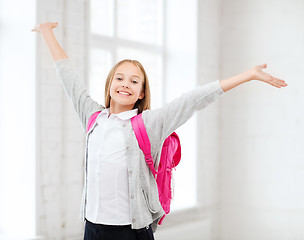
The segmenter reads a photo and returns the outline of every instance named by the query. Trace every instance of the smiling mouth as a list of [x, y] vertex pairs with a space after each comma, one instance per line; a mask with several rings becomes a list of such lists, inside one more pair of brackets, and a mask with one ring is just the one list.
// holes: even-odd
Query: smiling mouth
[[117, 91], [118, 94], [126, 96], [130, 96], [131, 94], [127, 92], [121, 91]]

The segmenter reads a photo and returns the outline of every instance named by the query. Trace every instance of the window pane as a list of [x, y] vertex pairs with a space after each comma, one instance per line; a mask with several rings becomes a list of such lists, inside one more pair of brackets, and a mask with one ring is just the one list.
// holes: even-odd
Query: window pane
[[109, 36], [113, 36], [113, 5], [114, 1], [112, 0], [92, 0], [90, 1], [91, 21], [91, 32], [93, 33], [105, 35]]
[[148, 0], [131, 0], [127, 1], [123, 0], [118, 0], [117, 9], [117, 33], [119, 38], [137, 41], [154, 44], [161, 45], [162, 33], [162, 0], [156, 0], [152, 1]]
[[197, 173], [196, 175], [197, 170], [196, 163], [197, 159], [196, 136], [196, 131], [197, 125], [196, 116], [193, 116], [184, 124], [175, 131], [178, 135], [180, 139], [182, 151], [182, 155], [180, 163], [176, 168], [176, 171], [173, 171], [174, 197], [172, 202], [171, 209], [173, 211], [195, 206], [197, 203], [197, 181]]
[[123, 59], [133, 59], [139, 61], [143, 66], [147, 74], [149, 82], [151, 95], [151, 107], [152, 109], [161, 106], [162, 100], [162, 70], [161, 65], [162, 67], [161, 59], [160, 55], [156, 54], [150, 52], [127, 48], [119, 48], [117, 54], [118, 60], [116, 61], [119, 61]]
[[[195, 89], [197, 86], [197, 37], [196, 33], [197, 29], [197, 19], [196, 15], [197, 9], [197, 0], [182, 0], [177, 3], [174, 1], [166, 1], [166, 25], [167, 30], [166, 35], [166, 73], [165, 77], [166, 87], [166, 102], [170, 101], [180, 96], [185, 92]], [[197, 191], [196, 187], [197, 183], [196, 174], [197, 169], [196, 166], [197, 158], [196, 154], [197, 150], [196, 131], [197, 131], [196, 122], [196, 113], [188, 121], [175, 131], [179, 134], [182, 148], [182, 158], [180, 163], [177, 167], [174, 173], [176, 185], [175, 192], [175, 198], [172, 204], [172, 210], [195, 206], [197, 203], [196, 195]]]
[[107, 75], [110, 70], [112, 66], [112, 57], [111, 52], [106, 50], [93, 48], [90, 51], [90, 59], [89, 86], [89, 92], [92, 98], [100, 104], [104, 105], [104, 89]]

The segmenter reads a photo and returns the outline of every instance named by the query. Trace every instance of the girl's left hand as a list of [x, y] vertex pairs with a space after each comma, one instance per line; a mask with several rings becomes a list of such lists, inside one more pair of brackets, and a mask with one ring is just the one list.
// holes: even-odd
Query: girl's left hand
[[288, 86], [287, 85], [285, 81], [272, 76], [272, 75], [269, 74], [264, 72], [263, 69], [267, 68], [267, 64], [262, 64], [264, 65], [259, 65], [249, 70], [251, 74], [252, 78], [250, 79], [255, 80], [259, 80], [267, 83], [278, 88], [284, 87]]

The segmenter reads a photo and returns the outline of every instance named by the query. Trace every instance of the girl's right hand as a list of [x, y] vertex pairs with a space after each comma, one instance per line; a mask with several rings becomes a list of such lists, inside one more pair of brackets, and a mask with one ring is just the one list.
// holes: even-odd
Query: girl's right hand
[[52, 29], [57, 27], [58, 26], [58, 22], [47, 22], [37, 25], [32, 29], [30, 30], [34, 32], [37, 31], [35, 32], [40, 32], [41, 34], [41, 30], [44, 29]]

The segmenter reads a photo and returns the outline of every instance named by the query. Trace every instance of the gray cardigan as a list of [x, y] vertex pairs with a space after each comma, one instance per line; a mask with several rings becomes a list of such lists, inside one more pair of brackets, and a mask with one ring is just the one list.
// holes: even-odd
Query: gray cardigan
[[[188, 120], [195, 112], [204, 108], [213, 102], [224, 93], [220, 85], [219, 80], [200, 86], [193, 90], [187, 92], [160, 108], [143, 111], [142, 116], [151, 144], [151, 153], [154, 160], [156, 169], [160, 159], [161, 147], [165, 139], [174, 131]], [[157, 223], [164, 214], [164, 212], [159, 201], [156, 182], [145, 161], [145, 157], [138, 145], [137, 140], [133, 131], [130, 120], [124, 126], [125, 128], [124, 135], [127, 145], [126, 150], [126, 155], [128, 170], [131, 220], [132, 222], [131, 227], [134, 229], [142, 228], [152, 224], [153, 233], [157, 228]], [[89, 117], [96, 111], [101, 111], [104, 107], [93, 100], [88, 94], [86, 88], [77, 73], [77, 69], [69, 58], [55, 61], [54, 65], [67, 95], [70, 99], [85, 131]], [[96, 124], [96, 122], [91, 129], [86, 135], [86, 140], [83, 195], [80, 216], [85, 222], [86, 197], [87, 187], [87, 157], [88, 139]]]

